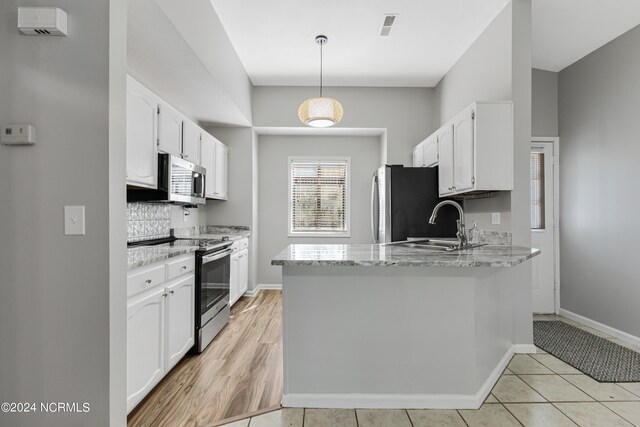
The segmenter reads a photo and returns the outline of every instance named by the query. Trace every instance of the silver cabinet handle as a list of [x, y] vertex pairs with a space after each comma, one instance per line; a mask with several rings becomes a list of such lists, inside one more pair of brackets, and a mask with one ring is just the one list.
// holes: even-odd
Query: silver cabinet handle
[[170, 290], [169, 293], [169, 294], [173, 295], [175, 291], [174, 290]]
[[152, 279], [147, 279], [145, 282], [148, 284], [152, 283]]
[[166, 292], [162, 294], [163, 297], [167, 297], [168, 295]]
[[182, 266], [182, 269], [185, 270], [187, 269], [187, 266]]

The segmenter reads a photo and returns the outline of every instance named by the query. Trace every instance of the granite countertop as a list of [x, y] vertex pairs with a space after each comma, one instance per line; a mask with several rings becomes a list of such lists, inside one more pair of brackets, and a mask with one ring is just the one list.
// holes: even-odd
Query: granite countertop
[[359, 244], [292, 244], [273, 259], [270, 265], [291, 266], [353, 266], [418, 267], [512, 267], [519, 264], [540, 254], [540, 250], [518, 246], [498, 245], [488, 245], [465, 250], [448, 252], [430, 251], [425, 249], [404, 247], [395, 245]]
[[163, 245], [147, 246], [139, 246], [128, 248], [128, 270], [132, 270], [144, 266], [189, 253], [193, 253], [200, 248], [197, 246], [188, 246], [172, 247], [168, 244], [161, 244]]

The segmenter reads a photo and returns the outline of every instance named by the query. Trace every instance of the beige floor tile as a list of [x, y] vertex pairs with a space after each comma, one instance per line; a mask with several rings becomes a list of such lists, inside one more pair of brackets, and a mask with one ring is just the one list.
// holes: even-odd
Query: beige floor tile
[[504, 372], [503, 371], [503, 375], [515, 375], [512, 371], [507, 368], [506, 368]]
[[578, 403], [558, 403], [554, 404], [558, 409], [582, 427], [631, 427], [632, 425], [600, 403], [596, 402], [580, 402]]
[[488, 394], [490, 395], [486, 398], [484, 403], [498, 403], [498, 401], [494, 395], [492, 394]]
[[524, 354], [515, 354], [508, 366], [508, 369], [514, 373], [519, 375], [522, 374], [553, 374], [553, 372], [539, 362], [528, 355]]
[[576, 369], [559, 359], [552, 355], [548, 354], [535, 354], [530, 356], [547, 367], [557, 374], [582, 374], [582, 372]]
[[411, 420], [413, 427], [438, 427], [442, 426], [451, 427], [466, 427], [466, 425], [459, 413], [455, 410], [407, 410], [408, 414]]
[[222, 426], [220, 427], [247, 427], [249, 424], [250, 419], [244, 419], [246, 420], [242, 420], [227, 424], [225, 424]]
[[640, 382], [636, 382], [634, 383], [617, 383], [618, 385], [634, 394], [639, 397], [640, 397]]
[[509, 413], [503, 405], [499, 404], [489, 404], [487, 405], [482, 405], [480, 409], [476, 410], [459, 410], [460, 413], [469, 427], [504, 427], [521, 426], [519, 422]]
[[577, 425], [550, 403], [538, 403], [536, 404], [505, 404], [508, 410], [526, 427], [552, 427], [574, 427]]
[[522, 375], [520, 378], [546, 399], [552, 402], [568, 402], [589, 401], [593, 400], [586, 394], [558, 375]]
[[536, 347], [536, 348], [537, 353], [535, 354], [549, 354], [546, 351], [539, 347]]
[[580, 323], [567, 318], [560, 316], [558, 316], [557, 320], [562, 321], [573, 326], [579, 327], [580, 326], [584, 326]]
[[640, 426], [640, 402], [606, 402], [602, 403], [614, 412], [622, 417], [626, 420], [637, 426]]
[[306, 409], [304, 416], [304, 427], [357, 427], [357, 423], [356, 419], [355, 410], [351, 409]]
[[267, 413], [251, 418], [250, 425], [252, 427], [303, 427], [303, 418], [304, 410], [300, 408], [284, 408], [284, 409]]
[[513, 375], [503, 375], [498, 381], [491, 393], [501, 402], [519, 402], [523, 403], [532, 402], [545, 402], [545, 399], [517, 376]]
[[357, 409], [356, 412], [359, 427], [411, 427], [411, 423], [405, 410], [379, 410]]
[[601, 383], [585, 375], [563, 375], [562, 377], [598, 401], [629, 401], [640, 400], [637, 396], [614, 383]]

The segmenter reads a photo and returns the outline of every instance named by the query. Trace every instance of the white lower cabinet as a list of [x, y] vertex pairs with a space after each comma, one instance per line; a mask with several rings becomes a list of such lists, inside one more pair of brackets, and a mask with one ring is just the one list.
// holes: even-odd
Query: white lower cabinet
[[184, 279], [180, 280], [166, 288], [168, 294], [166, 298], [167, 338], [166, 349], [167, 347], [167, 371], [174, 367], [189, 350], [194, 345], [195, 291], [195, 275], [190, 275]]
[[164, 359], [165, 353], [165, 288], [159, 288], [144, 294], [141, 298], [134, 299], [128, 303], [127, 310], [127, 411], [132, 410], [163, 377], [165, 372], [165, 363]]
[[244, 295], [248, 288], [248, 273], [249, 265], [248, 238], [237, 240], [232, 247], [234, 251], [231, 256], [230, 287], [230, 305], [232, 306], [240, 297]]
[[[194, 255], [188, 255], [177, 259], [131, 271], [128, 276], [127, 329], [127, 412], [131, 411], [183, 357], [193, 347], [195, 328], [195, 277], [192, 269], [187, 268], [185, 274], [169, 280], [172, 265], [181, 262], [188, 266], [194, 265]], [[149, 286], [145, 289], [139, 285], [141, 280]], [[158, 278], [159, 271], [163, 272], [162, 278]]]

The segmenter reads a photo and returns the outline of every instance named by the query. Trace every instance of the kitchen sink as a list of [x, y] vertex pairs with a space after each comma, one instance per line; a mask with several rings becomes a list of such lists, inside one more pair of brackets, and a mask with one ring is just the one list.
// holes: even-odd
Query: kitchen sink
[[468, 244], [461, 248], [458, 247], [457, 240], [420, 239], [408, 239], [410, 240], [387, 243], [383, 245], [388, 246], [393, 245], [412, 248], [417, 248], [431, 251], [454, 252], [484, 246], [486, 244]]

